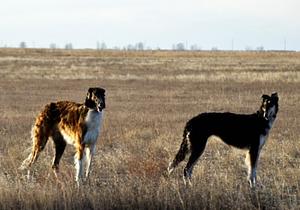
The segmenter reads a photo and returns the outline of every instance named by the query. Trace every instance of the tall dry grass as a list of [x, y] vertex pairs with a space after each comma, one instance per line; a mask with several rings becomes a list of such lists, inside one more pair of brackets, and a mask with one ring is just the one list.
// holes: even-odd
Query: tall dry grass
[[[299, 80], [300, 64], [299, 53], [251, 53], [201, 52], [197, 53], [183, 52], [121, 52], [73, 51], [23, 50], [1, 49], [0, 57], [0, 209], [199, 209], [300, 209], [300, 164], [299, 131], [300, 103]], [[107, 107], [102, 133], [99, 140], [90, 180], [79, 189], [74, 185], [73, 148], [68, 147], [62, 159], [59, 182], [54, 177], [49, 166], [53, 156], [52, 146], [50, 141], [33, 169], [32, 175], [28, 180], [27, 173], [17, 170], [22, 161], [29, 153], [31, 144], [30, 131], [34, 118], [44, 104], [50, 101], [64, 100], [83, 101], [86, 91], [89, 86], [104, 86], [107, 91]], [[165, 171], [169, 161], [174, 157], [181, 142], [182, 130], [186, 121], [193, 116], [201, 112], [212, 111], [228, 111], [242, 113], [251, 113], [256, 111], [259, 105], [261, 94], [278, 91], [280, 99], [280, 109], [278, 117], [260, 158], [258, 173], [258, 182], [262, 184], [255, 191], [249, 188], [246, 179], [246, 169], [244, 165], [244, 152], [232, 148], [221, 143], [215, 139], [210, 140], [204, 153], [194, 170], [193, 188], [185, 189], [181, 179], [184, 163], [180, 165], [170, 177], [166, 176]]]

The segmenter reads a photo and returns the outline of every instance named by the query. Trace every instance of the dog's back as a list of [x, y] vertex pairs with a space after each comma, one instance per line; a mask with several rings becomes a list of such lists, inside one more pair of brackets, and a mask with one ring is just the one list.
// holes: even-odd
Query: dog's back
[[[195, 138], [189, 138], [195, 141], [205, 140], [212, 135], [218, 136], [225, 142], [230, 145], [240, 148], [249, 148], [250, 145], [254, 143], [255, 139], [265, 132], [263, 128], [267, 125], [267, 121], [263, 119], [258, 117], [257, 113], [248, 115], [244, 114], [238, 114], [232, 113], [226, 112], [228, 113], [202, 113], [188, 121], [185, 128], [186, 132], [191, 132], [191, 135], [194, 135]], [[192, 144], [195, 142], [191, 142]]]

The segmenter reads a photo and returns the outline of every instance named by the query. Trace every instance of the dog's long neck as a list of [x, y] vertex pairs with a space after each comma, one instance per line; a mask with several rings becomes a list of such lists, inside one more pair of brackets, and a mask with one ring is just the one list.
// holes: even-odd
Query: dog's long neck
[[262, 109], [262, 107], [260, 107], [260, 109], [254, 114], [256, 114], [258, 119], [259, 119], [264, 123], [262, 123], [264, 128], [263, 128], [265, 132], [265, 135], [269, 135], [268, 134], [272, 127], [275, 121], [276, 117], [266, 118], [265, 119], [264, 112]]
[[89, 144], [93, 144], [96, 142], [101, 129], [102, 120], [103, 116], [103, 111], [99, 112], [93, 109], [89, 109], [89, 110], [87, 113], [85, 120], [86, 131], [84, 135], [84, 143]]

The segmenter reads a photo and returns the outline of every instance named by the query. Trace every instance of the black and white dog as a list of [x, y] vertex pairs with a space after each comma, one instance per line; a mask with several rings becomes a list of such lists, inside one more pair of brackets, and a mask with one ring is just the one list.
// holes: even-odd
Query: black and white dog
[[252, 114], [217, 113], [202, 113], [188, 121], [185, 127], [183, 135], [183, 141], [177, 154], [172, 162], [170, 162], [168, 169], [169, 175], [179, 163], [184, 160], [186, 155], [190, 152], [191, 154], [184, 170], [184, 183], [188, 182], [191, 186], [191, 179], [193, 168], [196, 162], [202, 154], [205, 148], [207, 141], [210, 136], [214, 135], [220, 138], [229, 145], [242, 149], [247, 149], [246, 161], [248, 168], [248, 180], [251, 187], [255, 187], [256, 183], [256, 171], [260, 152], [267, 139], [270, 130], [275, 120], [278, 110], [278, 101], [279, 99], [277, 93], [273, 93], [271, 96], [265, 95], [262, 96], [262, 103], [259, 109], [256, 113]]

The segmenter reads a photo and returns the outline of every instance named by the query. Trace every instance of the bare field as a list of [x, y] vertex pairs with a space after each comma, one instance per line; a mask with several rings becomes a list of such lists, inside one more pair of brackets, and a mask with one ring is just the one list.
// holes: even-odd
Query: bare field
[[[80, 50], [32, 50], [0, 49], [0, 209], [300, 209], [300, 148], [299, 144], [300, 128], [300, 53], [286, 52], [176, 52], [161, 51], [129, 52]], [[59, 181], [55, 179], [50, 167], [53, 155], [52, 144], [50, 140], [33, 169], [34, 176], [28, 181], [25, 172], [17, 170], [22, 161], [29, 154], [31, 145], [30, 130], [35, 117], [44, 105], [50, 101], [67, 100], [83, 102], [87, 89], [92, 86], [103, 86], [107, 91], [107, 107], [101, 136], [98, 143], [90, 180], [79, 189], [74, 185], [73, 148], [69, 145], [61, 161]], [[241, 113], [253, 113], [259, 108], [261, 94], [277, 91], [280, 99], [279, 115], [261, 155], [258, 168], [258, 181], [261, 185], [255, 190], [249, 189], [246, 177], [246, 168], [244, 164], [244, 151], [234, 149], [212, 138], [195, 168], [193, 178], [193, 188], [186, 189], [183, 185], [181, 176], [185, 164], [181, 164], [170, 177], [166, 177], [166, 169], [169, 161], [173, 159], [181, 143], [183, 128], [187, 120], [201, 112], [216, 111], [227, 111]]]

